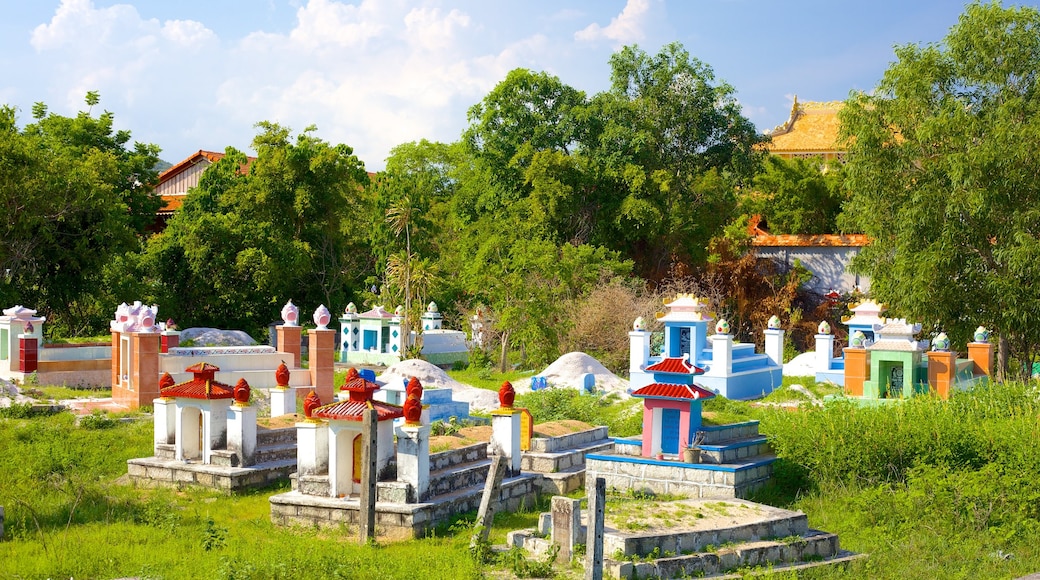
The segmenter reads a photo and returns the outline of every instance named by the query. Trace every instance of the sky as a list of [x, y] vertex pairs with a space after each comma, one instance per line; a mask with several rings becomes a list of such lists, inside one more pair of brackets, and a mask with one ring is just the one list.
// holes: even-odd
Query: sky
[[131, 130], [134, 140], [160, 145], [163, 159], [175, 163], [200, 149], [222, 151], [229, 146], [248, 152], [259, 121], [277, 122], [297, 133], [314, 124], [319, 138], [351, 146], [370, 171], [381, 170], [392, 147], [415, 140], [455, 141], [467, 125], [466, 113], [515, 67], [548, 72], [590, 95], [609, 88], [609, 57], [619, 47], [634, 44], [651, 53], [676, 40], [733, 88], [746, 116], [762, 131], [785, 122], [795, 95], [802, 101], [843, 100], [854, 90], [871, 91], [894, 58], [893, 46], [941, 41], [965, 7], [959, 0], [682, 0], [530, 0], [510, 2], [479, 0], [141, 0], [0, 0], [0, 103], [16, 107], [21, 125], [31, 121], [32, 103], [43, 101], [54, 114], [73, 115], [85, 108], [86, 91], [100, 91], [99, 108], [113, 112], [117, 128]]

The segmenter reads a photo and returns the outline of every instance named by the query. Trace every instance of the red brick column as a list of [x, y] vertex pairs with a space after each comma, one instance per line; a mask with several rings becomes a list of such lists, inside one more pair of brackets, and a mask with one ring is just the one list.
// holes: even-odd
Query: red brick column
[[[283, 352], [293, 355], [292, 368], [300, 368], [301, 364], [301, 341], [302, 331], [300, 326], [294, 326], [278, 325], [276, 327], [278, 348], [279, 352]], [[314, 347], [312, 344], [309, 348], [313, 351]]]
[[335, 342], [337, 331], [330, 329], [313, 329], [308, 331], [309, 339], [309, 368], [312, 386], [319, 397], [324, 403], [333, 401], [334, 385], [334, 372]]
[[928, 380], [930, 388], [942, 399], [948, 399], [955, 381], [956, 371], [956, 353], [951, 351], [930, 351], [926, 353], [928, 360]]
[[160, 392], [158, 384], [159, 380], [159, 363], [160, 335], [156, 333], [131, 333], [131, 349], [133, 353], [131, 360], [131, 384], [134, 391], [130, 404], [132, 409], [145, 405], [151, 405], [153, 400], [159, 397]]
[[984, 375], [992, 377], [992, 373], [994, 360], [994, 349], [992, 344], [988, 342], [972, 342], [968, 344], [968, 356], [973, 362], [973, 374], [978, 375]]
[[19, 339], [19, 371], [23, 373], [30, 373], [35, 372], [38, 368], [38, 358], [39, 342], [37, 338], [33, 336], [21, 336]]

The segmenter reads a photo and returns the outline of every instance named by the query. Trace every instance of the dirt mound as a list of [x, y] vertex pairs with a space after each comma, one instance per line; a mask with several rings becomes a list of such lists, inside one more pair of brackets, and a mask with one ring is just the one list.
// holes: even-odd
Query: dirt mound
[[[628, 381], [617, 376], [590, 355], [580, 352], [571, 352], [562, 356], [537, 375], [546, 378], [549, 386], [579, 389], [583, 388], [582, 380], [583, 374], [590, 373], [595, 377], [596, 389], [610, 393], [618, 393], [623, 399], [629, 396], [627, 392], [629, 385]], [[514, 382], [514, 388], [519, 392], [530, 392], [530, 379], [523, 379]]]
[[426, 361], [419, 359], [410, 359], [393, 364], [387, 368], [385, 372], [377, 377], [377, 381], [383, 384], [401, 384], [402, 380], [409, 379], [413, 377], [418, 378], [424, 387], [435, 387], [452, 389], [453, 399], [457, 401], [468, 402], [473, 410], [490, 411], [498, 408], [498, 398], [496, 392], [478, 388], [459, 382], [453, 379], [442, 369]]

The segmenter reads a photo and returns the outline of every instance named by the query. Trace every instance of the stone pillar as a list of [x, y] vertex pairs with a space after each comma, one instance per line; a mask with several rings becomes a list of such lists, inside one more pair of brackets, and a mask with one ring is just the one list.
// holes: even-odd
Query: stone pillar
[[113, 389], [113, 395], [116, 396], [116, 390], [121, 386], [121, 375], [120, 371], [121, 365], [121, 354], [120, 350], [121, 340], [121, 333], [112, 329], [111, 334], [112, 338], [111, 345], [112, 350], [111, 361], [111, 385]]
[[968, 345], [968, 356], [973, 362], [973, 374], [978, 375], [984, 375], [992, 378], [992, 374], [994, 357], [994, 351], [993, 344], [988, 342], [970, 342]]
[[226, 448], [228, 441], [228, 417], [231, 401], [226, 399], [211, 400], [209, 412], [203, 412], [204, 430], [203, 463], [211, 464], [212, 450]]
[[403, 361], [405, 357], [405, 351], [408, 344], [407, 337], [403, 336], [402, 325], [402, 316], [396, 316], [390, 320], [388, 328], [389, 336], [389, 340], [386, 353], [398, 356]]
[[358, 315], [353, 313], [347, 312], [339, 320], [341, 326], [338, 349], [340, 362], [347, 362], [348, 358], [348, 353], [360, 351], [360, 328]]
[[153, 400], [154, 442], [156, 446], [156, 455], [158, 455], [158, 450], [157, 446], [161, 444], [171, 444], [175, 443], [176, 431], [176, 406], [173, 398], [164, 398], [160, 397]]
[[647, 363], [650, 356], [650, 351], [651, 333], [644, 330], [633, 330], [628, 333], [630, 340], [630, 374], [633, 372], [640, 372]]
[[580, 512], [581, 499], [574, 499], [563, 496], [552, 496], [551, 501], [552, 524], [551, 535], [551, 541], [559, 546], [558, 556], [561, 562], [566, 563], [570, 562], [574, 552], [574, 545], [578, 543], [585, 543], [579, 537], [581, 527]]
[[39, 339], [35, 336], [31, 334], [20, 334], [18, 339], [19, 343], [19, 372], [24, 373], [32, 373], [38, 370], [39, 348]]
[[135, 409], [159, 397], [160, 393], [158, 382], [160, 377], [159, 352], [160, 338], [159, 333], [137, 332], [131, 332], [130, 337], [130, 384], [133, 391], [130, 398], [129, 405], [131, 409]]
[[930, 351], [926, 353], [928, 361], [928, 382], [931, 389], [942, 399], [948, 399], [955, 382], [956, 372], [956, 353], [951, 351]]
[[167, 330], [160, 333], [161, 338], [160, 343], [160, 353], [168, 353], [170, 348], [175, 348], [179, 346], [180, 331], [172, 330]]
[[299, 476], [328, 474], [329, 465], [329, 428], [327, 423], [314, 420], [296, 423], [297, 435], [297, 471]]
[[394, 429], [397, 436], [397, 481], [407, 483], [414, 494], [409, 493], [409, 501], [422, 502], [427, 499], [429, 487], [429, 453], [430, 427], [426, 425], [414, 426], [405, 425]]
[[723, 377], [732, 375], [732, 352], [733, 340], [731, 335], [717, 333], [711, 337], [712, 347], [712, 361], [709, 369], [705, 374], [711, 376]]
[[864, 382], [870, 378], [870, 352], [864, 348], [848, 347], [844, 349], [845, 366], [844, 373], [844, 385], [845, 393], [849, 396], [862, 397], [863, 393]]
[[521, 452], [520, 448], [521, 438], [520, 428], [521, 420], [521, 411], [511, 408], [500, 408], [492, 411], [492, 435], [490, 443], [491, 450], [496, 453], [500, 453], [506, 460], [507, 470], [511, 477], [520, 473]]
[[784, 341], [785, 331], [782, 329], [767, 328], [764, 332], [765, 340], [765, 353], [776, 365], [783, 366], [784, 348]]
[[833, 357], [834, 335], [830, 334], [815, 334], [816, 352], [816, 372], [825, 372], [831, 370], [831, 365]]
[[322, 401], [334, 401], [334, 368], [336, 331], [331, 329], [312, 329], [307, 331], [309, 336], [309, 368], [312, 387]]
[[296, 402], [297, 400], [295, 388], [289, 386], [285, 387], [274, 387], [269, 390], [270, 394], [271, 416], [275, 417], [296, 412]]
[[279, 346], [279, 352], [283, 352], [293, 355], [292, 368], [300, 368], [301, 364], [301, 341], [302, 331], [300, 326], [278, 325], [276, 328], [277, 342]]
[[245, 467], [253, 465], [255, 461], [257, 430], [257, 412], [255, 407], [236, 403], [227, 410], [227, 449], [235, 453], [238, 460], [236, 467]]

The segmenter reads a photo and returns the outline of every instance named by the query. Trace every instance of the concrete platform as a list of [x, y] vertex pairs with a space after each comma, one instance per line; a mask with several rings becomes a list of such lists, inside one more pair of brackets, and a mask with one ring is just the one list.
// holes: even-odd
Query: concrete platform
[[153, 457], [128, 459], [128, 476], [133, 483], [146, 487], [164, 487], [181, 488], [189, 486], [201, 486], [220, 490], [229, 493], [255, 487], [261, 487], [289, 477], [296, 469], [296, 459], [277, 460], [248, 467], [235, 467], [203, 464]]

